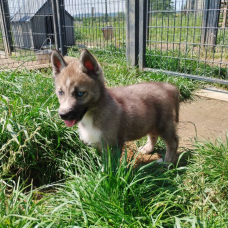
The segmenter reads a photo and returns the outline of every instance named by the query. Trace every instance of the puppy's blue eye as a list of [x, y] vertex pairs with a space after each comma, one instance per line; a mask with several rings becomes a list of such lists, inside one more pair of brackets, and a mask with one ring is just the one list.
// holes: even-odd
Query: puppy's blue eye
[[59, 95], [62, 96], [63, 95], [63, 91], [58, 91]]
[[82, 97], [85, 93], [85, 92], [78, 91], [77, 94], [78, 97]]

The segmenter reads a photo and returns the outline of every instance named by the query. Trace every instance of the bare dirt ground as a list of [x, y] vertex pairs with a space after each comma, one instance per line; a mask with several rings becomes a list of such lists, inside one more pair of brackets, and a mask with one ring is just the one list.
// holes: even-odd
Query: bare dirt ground
[[[194, 140], [203, 141], [209, 140], [213, 142], [220, 136], [225, 141], [225, 133], [228, 132], [228, 102], [226, 101], [211, 99], [203, 97], [195, 96], [193, 100], [181, 103], [180, 108], [180, 120], [178, 128], [179, 142], [179, 155], [183, 150], [183, 148], [193, 148]], [[157, 159], [161, 157], [157, 154], [151, 155], [143, 155], [139, 154], [136, 160], [140, 160], [140, 163], [148, 163]], [[134, 142], [129, 142], [126, 146], [130, 149], [128, 155], [131, 157], [137, 150], [136, 146]]]
[[193, 101], [189, 101], [181, 104], [180, 111], [179, 135], [180, 137], [180, 147], [192, 147], [192, 140], [196, 139], [202, 141], [208, 140], [213, 141], [219, 137], [221, 137], [224, 141], [225, 137], [225, 133], [228, 132], [228, 102], [219, 100], [211, 99], [203, 97], [198, 97], [196, 96]]

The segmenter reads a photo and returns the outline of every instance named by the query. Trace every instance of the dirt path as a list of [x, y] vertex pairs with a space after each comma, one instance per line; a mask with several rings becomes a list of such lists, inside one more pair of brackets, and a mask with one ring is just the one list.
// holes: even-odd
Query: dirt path
[[180, 135], [180, 147], [191, 147], [192, 145], [191, 139], [192, 141], [197, 137], [198, 140], [211, 140], [213, 141], [220, 136], [223, 139], [225, 139], [225, 132], [228, 132], [228, 102], [202, 97], [197, 97], [197, 95], [193, 101], [189, 101], [185, 103], [181, 103], [180, 110], [179, 137]]

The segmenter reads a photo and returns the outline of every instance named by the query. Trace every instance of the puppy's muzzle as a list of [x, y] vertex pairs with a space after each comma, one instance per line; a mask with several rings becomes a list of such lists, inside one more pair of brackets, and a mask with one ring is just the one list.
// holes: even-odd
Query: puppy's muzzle
[[70, 120], [75, 119], [75, 113], [72, 111], [65, 113], [59, 113], [60, 118], [64, 120]]
[[75, 120], [80, 121], [83, 117], [86, 112], [87, 112], [87, 108], [79, 108], [75, 110], [70, 110], [67, 112], [60, 112], [59, 110], [59, 115], [62, 120]]

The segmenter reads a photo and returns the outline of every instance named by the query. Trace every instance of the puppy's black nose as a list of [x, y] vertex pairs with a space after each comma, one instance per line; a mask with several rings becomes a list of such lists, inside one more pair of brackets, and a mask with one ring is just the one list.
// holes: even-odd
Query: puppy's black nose
[[71, 112], [67, 112], [69, 113], [59, 113], [60, 118], [64, 120], [68, 120], [70, 116]]

